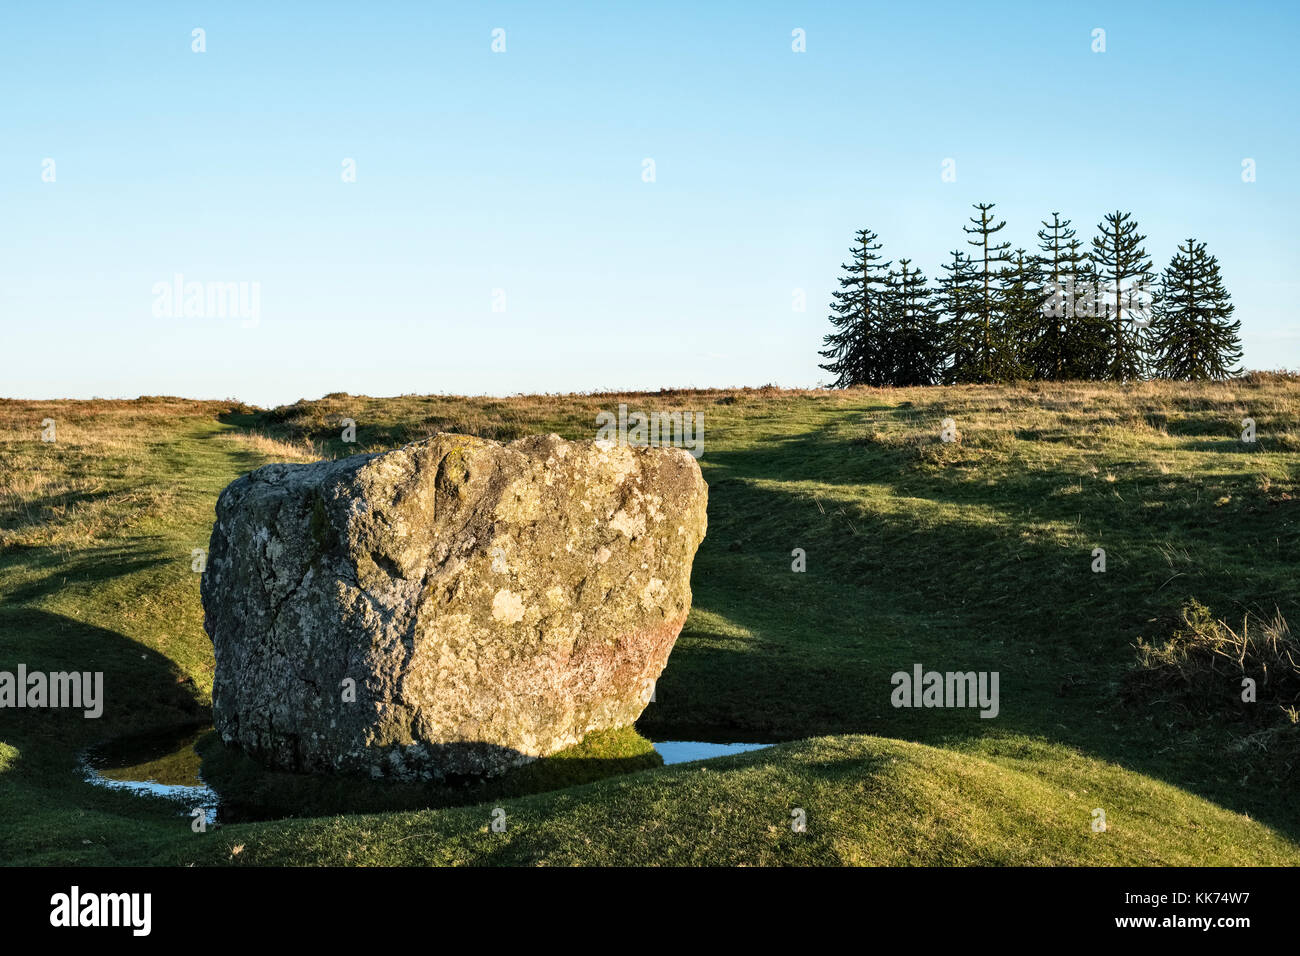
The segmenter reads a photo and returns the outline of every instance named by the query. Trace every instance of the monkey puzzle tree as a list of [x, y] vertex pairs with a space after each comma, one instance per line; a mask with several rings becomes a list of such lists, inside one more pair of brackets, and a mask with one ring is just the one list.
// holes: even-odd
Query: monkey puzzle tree
[[979, 279], [974, 261], [961, 250], [953, 250], [951, 264], [941, 266], [947, 274], [939, 277], [935, 305], [941, 317], [940, 333], [942, 341], [941, 380], [950, 383], [977, 381], [980, 373], [979, 356], [974, 345], [981, 329], [975, 308], [980, 292]]
[[1072, 354], [1078, 346], [1076, 325], [1083, 319], [1075, 316], [1074, 301], [1082, 290], [1084, 256], [1068, 219], [1063, 219], [1054, 211], [1051, 222], [1042, 221], [1043, 228], [1038, 231], [1039, 251], [1033, 258], [1043, 286], [1043, 299], [1034, 316], [1024, 351], [1024, 363], [1031, 378], [1061, 380], [1071, 376]]
[[1092, 259], [1105, 295], [1105, 310], [1109, 336], [1110, 378], [1120, 382], [1140, 377], [1146, 370], [1146, 335], [1144, 327], [1150, 321], [1148, 313], [1153, 276], [1151, 261], [1141, 244], [1147, 237], [1137, 233], [1137, 224], [1129, 214], [1117, 210], [1098, 225], [1099, 234], [1092, 239]]
[[979, 215], [969, 218], [973, 226], [964, 226], [963, 231], [974, 237], [966, 243], [976, 248], [976, 253], [972, 256], [978, 273], [980, 293], [974, 304], [974, 316], [977, 322], [978, 337], [975, 343], [978, 366], [978, 377], [975, 381], [990, 382], [1000, 379], [999, 357], [1004, 355], [1009, 343], [1001, 337], [1001, 313], [997, 287], [999, 275], [1009, 260], [1010, 242], [996, 242], [995, 237], [1006, 225], [1005, 220], [994, 225], [991, 213], [996, 204], [978, 203], [973, 205]]
[[1241, 359], [1240, 320], [1231, 320], [1235, 308], [1222, 284], [1218, 260], [1206, 252], [1206, 244], [1190, 238], [1178, 250], [1162, 274], [1159, 294], [1156, 298], [1150, 332], [1154, 356], [1152, 364], [1155, 374], [1167, 378], [1185, 380], [1224, 379], [1240, 373], [1240, 368], [1232, 368]]
[[1035, 258], [1022, 249], [1016, 249], [1010, 256], [1010, 266], [1001, 273], [999, 288], [1000, 316], [998, 341], [1000, 345], [995, 368], [999, 381], [1035, 377], [1030, 352], [1035, 335], [1041, 330], [1042, 310], [1046, 295]]
[[1066, 243], [1067, 255], [1073, 258], [1075, 270], [1064, 274], [1063, 313], [1065, 324], [1065, 345], [1066, 361], [1063, 375], [1066, 379], [1087, 380], [1103, 380], [1109, 378], [1111, 366], [1110, 351], [1111, 329], [1101, 302], [1101, 293], [1095, 265], [1077, 238], [1071, 237]]
[[931, 385], [939, 381], [943, 356], [943, 345], [932, 296], [926, 278], [919, 268], [911, 269], [911, 259], [899, 259], [900, 271], [888, 273], [884, 313], [886, 317], [892, 361], [892, 384], [903, 386]]
[[856, 233], [852, 264], [841, 264], [845, 274], [839, 279], [841, 290], [833, 292], [831, 323], [836, 330], [823, 336], [825, 348], [818, 353], [831, 362], [819, 366], [837, 376], [833, 386], [839, 388], [862, 384], [877, 385], [887, 384], [889, 358], [880, 311], [880, 300], [890, 262], [880, 262], [878, 235], [864, 228]]

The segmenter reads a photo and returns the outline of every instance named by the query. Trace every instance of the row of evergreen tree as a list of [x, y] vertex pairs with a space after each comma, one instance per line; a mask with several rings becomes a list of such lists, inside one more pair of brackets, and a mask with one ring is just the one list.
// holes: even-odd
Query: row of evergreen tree
[[1157, 281], [1135, 221], [1124, 211], [1106, 215], [1087, 251], [1067, 220], [1054, 213], [1037, 233], [1038, 250], [1013, 249], [998, 235], [1007, 224], [993, 217], [994, 204], [978, 203], [965, 231], [972, 252], [955, 250], [935, 288], [909, 258], [884, 262], [876, 232], [860, 230], [831, 307], [834, 331], [825, 336], [822, 368], [837, 376], [834, 385], [910, 386], [949, 383], [981, 383], [1017, 380], [1130, 380], [1148, 376], [1187, 380], [1224, 378], [1240, 373], [1240, 323], [1222, 283], [1218, 261], [1194, 238], [1181, 245]]

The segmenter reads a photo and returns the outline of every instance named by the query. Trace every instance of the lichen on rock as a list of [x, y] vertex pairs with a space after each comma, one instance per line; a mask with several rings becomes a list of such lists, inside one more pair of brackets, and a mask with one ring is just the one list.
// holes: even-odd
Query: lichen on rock
[[266, 466], [235, 481], [221, 493], [201, 593], [216, 660], [213, 694], [214, 723], [223, 740], [275, 769], [354, 772], [408, 779], [491, 774], [578, 743], [591, 731], [631, 725], [641, 713], [690, 609], [690, 566], [706, 530], [707, 489], [694, 457], [680, 449], [565, 441], [554, 435], [529, 437], [506, 445], [462, 435], [441, 434], [389, 452], [314, 464]]

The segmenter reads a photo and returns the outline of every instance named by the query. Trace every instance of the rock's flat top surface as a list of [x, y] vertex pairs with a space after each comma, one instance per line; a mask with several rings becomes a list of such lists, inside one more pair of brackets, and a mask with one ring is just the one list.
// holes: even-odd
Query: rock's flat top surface
[[632, 724], [642, 711], [690, 608], [690, 565], [706, 529], [707, 488], [694, 457], [679, 448], [636, 448], [603, 442], [567, 442], [554, 435], [529, 437], [506, 445], [461, 435], [441, 434], [393, 451], [313, 464], [267, 466], [235, 481], [221, 493], [201, 594], [217, 661], [212, 704], [217, 731], [269, 766], [285, 769], [358, 771], [407, 779], [496, 772], [576, 743], [589, 731]]

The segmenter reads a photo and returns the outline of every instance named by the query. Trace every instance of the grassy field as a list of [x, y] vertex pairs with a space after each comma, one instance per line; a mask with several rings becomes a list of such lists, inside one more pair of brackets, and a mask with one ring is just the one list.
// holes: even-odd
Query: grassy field
[[[1254, 704], [1242, 705], [1232, 663], [1199, 682], [1182, 680], [1193, 658], [1175, 651], [1193, 601], [1236, 632], [1265, 633], [1286, 656], [1296, 645], [1281, 621], [1300, 621], [1300, 378], [1260, 374], [1226, 384], [1060, 384], [830, 392], [765, 389], [504, 398], [332, 396], [268, 411], [235, 403], [156, 398], [119, 402], [0, 402], [0, 670], [103, 670], [106, 712], [95, 722], [55, 711], [0, 710], [0, 861], [8, 863], [469, 864], [1300, 864], [1300, 745], [1294, 668], [1271, 667]], [[591, 439], [596, 415], [625, 401], [631, 410], [691, 410], [705, 413], [703, 469], [710, 487], [709, 530], [693, 569], [694, 608], [638, 730], [654, 738], [786, 741], [773, 748], [697, 764], [654, 766], [634, 737], [590, 747], [563, 772], [464, 806], [431, 797], [422, 808], [344, 815], [308, 781], [279, 781], [312, 817], [222, 824], [196, 834], [172, 804], [93, 787], [79, 777], [76, 754], [101, 738], [204, 722], [213, 669], [190, 553], [207, 545], [217, 493], [235, 477], [264, 463], [342, 456], [453, 430], [503, 440], [541, 431]], [[893, 708], [890, 677], [919, 663], [930, 669], [999, 672], [1000, 714], [983, 720], [974, 709]], [[340, 441], [343, 417], [357, 421], [357, 444]], [[953, 418], [960, 440], [939, 441], [942, 419]], [[1244, 417], [1255, 419], [1258, 442], [1240, 441]], [[40, 441], [44, 418], [56, 420], [57, 441]], [[509, 823], [503, 834], [488, 827], [498, 805]], [[1106, 549], [1106, 573], [1091, 570], [1096, 547]], [[792, 572], [793, 549], [806, 552], [806, 573]], [[1093, 832], [1094, 809], [1105, 810], [1107, 830]], [[806, 833], [791, 829], [796, 810], [807, 818]]]

